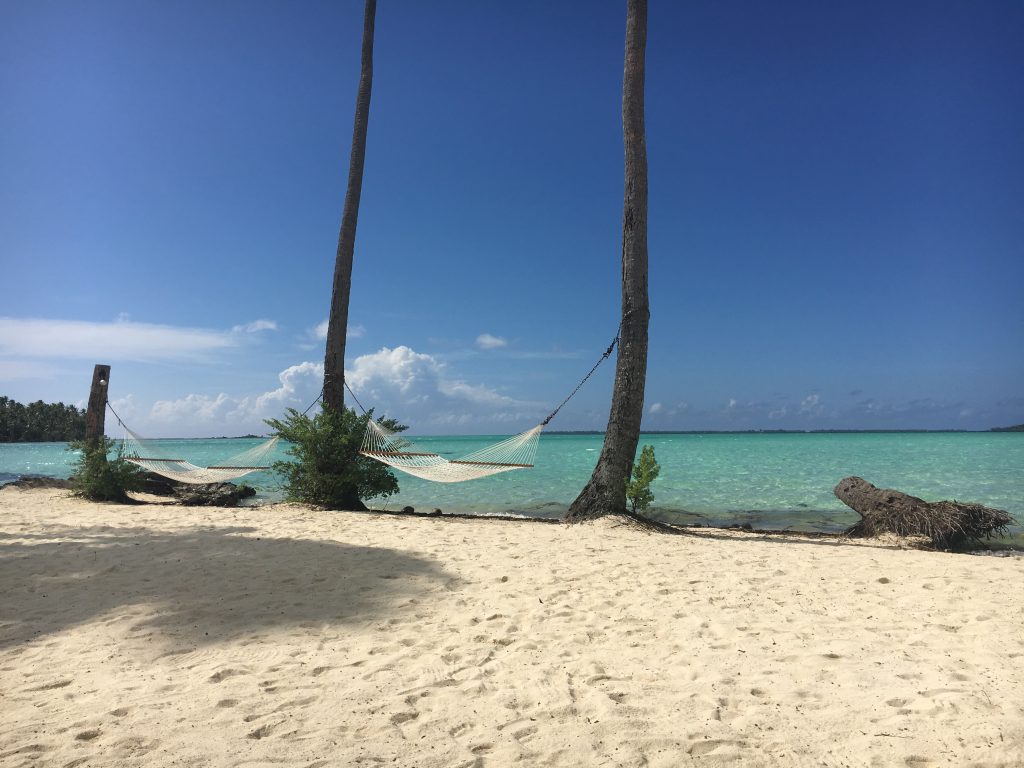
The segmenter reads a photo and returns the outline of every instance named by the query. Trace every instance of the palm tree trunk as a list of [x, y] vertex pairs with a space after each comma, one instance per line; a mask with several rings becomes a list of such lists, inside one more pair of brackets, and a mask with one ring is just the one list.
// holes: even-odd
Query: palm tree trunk
[[348, 180], [337, 249], [325, 354], [323, 400], [326, 406], [340, 411], [344, 402], [344, 363], [354, 246], [363, 172], [372, 81], [374, 24], [376, 0], [365, 0], [360, 79], [357, 95]]
[[626, 482], [632, 467], [639, 438], [643, 407], [647, 359], [649, 314], [647, 227], [648, 181], [644, 119], [644, 92], [647, 0], [628, 0], [622, 108], [625, 158], [625, 181], [622, 256], [622, 321], [612, 402], [601, 455], [590, 480], [570, 507], [564, 518], [565, 522], [576, 522], [606, 515], [626, 512]]

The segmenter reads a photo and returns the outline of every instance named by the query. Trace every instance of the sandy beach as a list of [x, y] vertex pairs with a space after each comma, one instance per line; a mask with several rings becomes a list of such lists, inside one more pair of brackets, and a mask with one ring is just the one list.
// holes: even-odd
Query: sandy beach
[[609, 520], [578, 526], [322, 512], [288, 504], [236, 509], [89, 504], [57, 490], [0, 489], [0, 765], [7, 766], [548, 766], [1022, 766], [1024, 758], [1024, 560], [927, 552], [904, 548], [709, 530], [682, 536], [653, 535]]

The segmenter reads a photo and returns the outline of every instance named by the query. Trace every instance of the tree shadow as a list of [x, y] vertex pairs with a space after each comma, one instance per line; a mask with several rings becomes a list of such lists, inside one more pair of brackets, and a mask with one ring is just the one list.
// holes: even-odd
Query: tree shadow
[[127, 631], [133, 636], [157, 633], [173, 645], [214, 643], [278, 628], [346, 624], [392, 615], [399, 602], [458, 581], [432, 560], [384, 547], [359, 546], [327, 540], [256, 537], [254, 527], [221, 527], [170, 532], [141, 527], [48, 527], [30, 534], [4, 535], [0, 540], [0, 649], [11, 647], [103, 617], [105, 621], [135, 620]]

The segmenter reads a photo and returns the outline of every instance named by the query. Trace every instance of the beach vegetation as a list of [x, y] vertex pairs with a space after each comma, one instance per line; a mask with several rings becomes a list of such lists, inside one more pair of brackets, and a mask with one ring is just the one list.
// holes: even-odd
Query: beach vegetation
[[642, 513], [649, 507], [654, 498], [651, 486], [660, 473], [660, 466], [656, 460], [654, 447], [650, 445], [644, 445], [640, 456], [632, 467], [631, 475], [626, 481], [626, 497], [634, 514]]
[[145, 473], [141, 468], [125, 459], [123, 443], [102, 436], [98, 441], [72, 441], [69, 446], [69, 450], [78, 451], [78, 457], [75, 463], [72, 479], [73, 494], [91, 501], [111, 501], [122, 502], [129, 501], [128, 492], [141, 490]]
[[[286, 451], [293, 459], [275, 462], [272, 469], [282, 478], [286, 499], [330, 509], [365, 510], [364, 500], [389, 497], [399, 491], [398, 481], [386, 466], [359, 453], [368, 420], [372, 417], [372, 411], [360, 416], [352, 409], [344, 407], [337, 409], [326, 406], [312, 417], [289, 408], [284, 419], [268, 419], [266, 423], [289, 444]], [[403, 432], [407, 427], [393, 419], [381, 418], [377, 422], [391, 432]]]
[[0, 396], [0, 443], [29, 442], [60, 442], [83, 439], [86, 433], [85, 411], [74, 406], [61, 403], [45, 403], [41, 400], [25, 405], [6, 396]]

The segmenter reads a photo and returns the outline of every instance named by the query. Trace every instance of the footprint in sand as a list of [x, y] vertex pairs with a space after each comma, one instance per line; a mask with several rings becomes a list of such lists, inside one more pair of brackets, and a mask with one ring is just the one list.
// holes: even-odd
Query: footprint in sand
[[247, 738], [258, 740], [269, 736], [280, 726], [281, 722], [275, 723], [268, 723], [247, 734]]
[[36, 688], [28, 689], [31, 691], [40, 691], [56, 689], [65, 687], [71, 684], [74, 681], [71, 679], [67, 679], [63, 680], [60, 680], [45, 684]]
[[245, 674], [243, 671], [230, 668], [226, 668], [215, 673], [208, 678], [208, 682], [215, 683], [219, 683], [228, 678], [233, 676]]
[[519, 742], [528, 742], [538, 731], [537, 726], [531, 725], [512, 732], [512, 736]]

